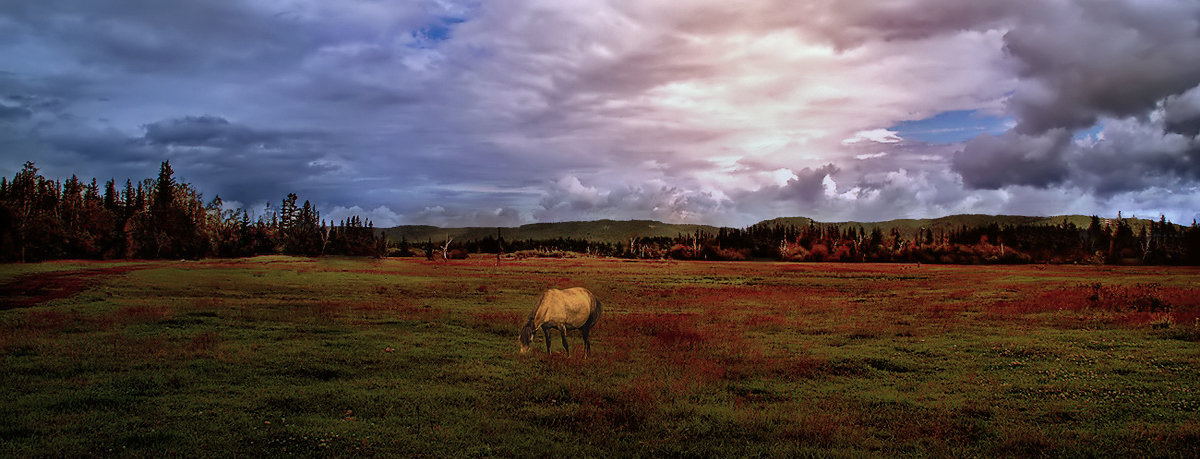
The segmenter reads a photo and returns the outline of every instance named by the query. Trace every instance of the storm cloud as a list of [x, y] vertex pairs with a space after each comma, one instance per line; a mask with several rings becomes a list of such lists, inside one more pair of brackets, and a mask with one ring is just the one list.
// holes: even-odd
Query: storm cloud
[[50, 176], [151, 177], [162, 160], [171, 160], [178, 175], [206, 194], [259, 209], [293, 191], [336, 219], [359, 213], [381, 224], [504, 225], [538, 221], [632, 218], [739, 225], [777, 216], [800, 215], [833, 220], [940, 216], [949, 213], [1160, 213], [1184, 222], [1199, 209], [1197, 143], [1200, 123], [1200, 4], [1179, 0], [1020, 0], [989, 2], [905, 0], [887, 2], [690, 0], [685, 2], [441, 1], [109, 1], [0, 2], [0, 172], [10, 176], [30, 159]]
[[[982, 137], [967, 143], [952, 162], [968, 187], [990, 189], [1014, 185], [1027, 185], [1044, 188], [1066, 185], [1080, 187], [1107, 199], [1115, 194], [1166, 186], [1184, 191], [1195, 187], [1195, 136], [1200, 130], [1200, 116], [1196, 96], [1200, 85], [1200, 9], [1200, 3], [1176, 1], [1107, 1], [1103, 2], [1044, 2], [1005, 34], [1005, 52], [1013, 58], [1020, 80], [1007, 104], [1016, 124], [1013, 130], [998, 137]], [[1095, 136], [1070, 142], [1069, 134], [1093, 129]]]
[[206, 115], [190, 116], [151, 123], [144, 126], [145, 132], [143, 138], [146, 142], [157, 145], [201, 146], [216, 148], [243, 148], [249, 146], [264, 146], [275, 143], [291, 136], [303, 136], [299, 133], [286, 134], [258, 131], [234, 124], [221, 117]]
[[960, 173], [966, 185], [973, 188], [996, 189], [1009, 185], [1028, 185], [1045, 187], [1062, 183], [1069, 171], [1061, 153], [1070, 142], [1070, 133], [1061, 128], [1038, 135], [1027, 135], [1012, 131], [996, 136], [986, 134], [967, 142], [964, 151], [954, 155], [952, 162], [954, 169]]

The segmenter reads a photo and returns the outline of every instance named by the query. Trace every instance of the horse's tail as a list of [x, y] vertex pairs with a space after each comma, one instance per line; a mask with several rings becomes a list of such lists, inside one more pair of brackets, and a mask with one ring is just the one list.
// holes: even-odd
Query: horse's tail
[[588, 326], [590, 327], [596, 324], [600, 319], [602, 311], [602, 306], [600, 300], [593, 295], [592, 296], [592, 300], [594, 304], [594, 307], [589, 315], [588, 322]]

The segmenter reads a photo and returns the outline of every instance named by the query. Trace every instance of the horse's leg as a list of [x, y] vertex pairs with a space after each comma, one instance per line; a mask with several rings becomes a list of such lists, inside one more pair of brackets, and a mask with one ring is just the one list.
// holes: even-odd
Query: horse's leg
[[585, 359], [590, 355], [590, 346], [589, 333], [590, 329], [586, 327], [581, 329], [582, 338], [585, 344]]
[[542, 329], [545, 339], [547, 351], [547, 355], [551, 353], [550, 342], [551, 337], [550, 333], [549, 328], [543, 326]]
[[567, 341], [567, 330], [565, 325], [559, 325], [558, 329], [559, 329], [562, 342], [563, 346], [566, 351], [566, 355], [569, 357], [570, 353]]

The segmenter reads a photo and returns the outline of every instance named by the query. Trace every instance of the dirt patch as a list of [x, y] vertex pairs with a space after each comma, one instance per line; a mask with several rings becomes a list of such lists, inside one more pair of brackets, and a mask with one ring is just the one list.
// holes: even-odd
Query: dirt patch
[[101, 279], [121, 274], [141, 268], [139, 265], [114, 267], [61, 272], [38, 273], [21, 276], [10, 282], [0, 285], [0, 310], [4, 310], [27, 307], [58, 299], [69, 297], [92, 287]]

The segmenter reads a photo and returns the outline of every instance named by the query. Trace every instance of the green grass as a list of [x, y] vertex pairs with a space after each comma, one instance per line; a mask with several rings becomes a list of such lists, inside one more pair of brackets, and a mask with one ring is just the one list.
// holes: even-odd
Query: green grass
[[[445, 263], [410, 260], [259, 258], [229, 261], [116, 263], [71, 262], [0, 266], [0, 279], [7, 283], [119, 265], [139, 268], [94, 276], [68, 296], [0, 312], [0, 456], [138, 455], [409, 455], [436, 456], [651, 455], [940, 455], [1196, 456], [1200, 451], [1200, 344], [1191, 318], [1200, 307], [1199, 270], [1192, 268], [998, 267], [745, 263], [672, 263], [585, 259], [507, 262], [479, 259]], [[572, 355], [566, 358], [555, 335], [549, 357], [539, 336], [531, 355], [517, 354], [517, 328], [541, 289], [576, 285], [591, 288], [605, 305], [604, 318], [593, 334], [593, 356], [585, 361], [578, 332], [571, 333]]]

